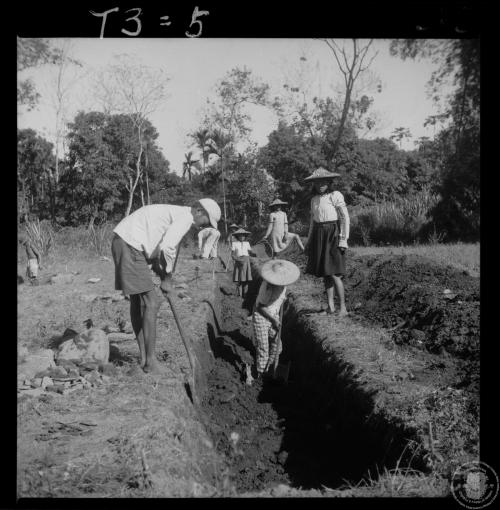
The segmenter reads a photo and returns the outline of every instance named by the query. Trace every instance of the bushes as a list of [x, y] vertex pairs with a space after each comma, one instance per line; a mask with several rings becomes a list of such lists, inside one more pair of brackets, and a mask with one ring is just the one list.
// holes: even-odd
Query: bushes
[[438, 201], [438, 197], [427, 189], [414, 195], [404, 198], [378, 203], [372, 206], [351, 209], [351, 228], [350, 236], [351, 244], [367, 246], [371, 244], [407, 244], [427, 240], [428, 236], [436, 233], [430, 229], [431, 223], [429, 213]]

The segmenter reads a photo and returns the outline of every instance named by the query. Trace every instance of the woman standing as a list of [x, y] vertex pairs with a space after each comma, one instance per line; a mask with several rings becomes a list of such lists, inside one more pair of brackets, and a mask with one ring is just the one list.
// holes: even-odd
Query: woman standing
[[323, 277], [328, 303], [327, 314], [333, 314], [335, 309], [334, 302], [334, 287], [339, 300], [339, 316], [347, 315], [344, 290], [342, 279], [345, 275], [345, 252], [349, 235], [349, 216], [343, 195], [338, 191], [329, 192], [329, 185], [331, 180], [341, 175], [337, 173], [332, 173], [320, 167], [310, 176], [304, 180], [313, 183], [314, 195], [311, 201], [311, 218], [306, 249], [308, 253], [308, 262], [306, 272], [319, 277]]

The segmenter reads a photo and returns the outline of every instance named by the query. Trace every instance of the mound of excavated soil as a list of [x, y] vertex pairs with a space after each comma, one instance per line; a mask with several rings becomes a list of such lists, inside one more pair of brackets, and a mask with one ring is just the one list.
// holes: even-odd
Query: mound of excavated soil
[[386, 327], [396, 327], [393, 334], [395, 342], [400, 344], [407, 343], [417, 346], [422, 343], [430, 352], [439, 353], [443, 350], [462, 358], [477, 358], [479, 353], [479, 280], [452, 268], [438, 265], [426, 258], [414, 256], [372, 256], [358, 257], [351, 259], [346, 277], [346, 287], [351, 308], [359, 308], [362, 315], [371, 320], [381, 323]]

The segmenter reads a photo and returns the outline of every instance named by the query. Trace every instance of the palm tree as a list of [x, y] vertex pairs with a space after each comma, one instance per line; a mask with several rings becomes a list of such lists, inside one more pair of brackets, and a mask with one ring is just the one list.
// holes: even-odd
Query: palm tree
[[197, 147], [201, 150], [202, 154], [203, 169], [203, 173], [205, 173], [206, 163], [208, 162], [208, 158], [210, 154], [209, 149], [210, 149], [208, 143], [210, 138], [210, 134], [208, 128], [201, 128], [191, 134], [191, 136], [197, 145]]
[[221, 174], [222, 183], [223, 205], [225, 232], [227, 236], [227, 223], [226, 204], [225, 185], [224, 164], [223, 162], [224, 156], [228, 151], [230, 149], [233, 142], [233, 137], [218, 129], [216, 129], [209, 134], [209, 139], [207, 145], [209, 148], [209, 154], [214, 154], [218, 156], [220, 160]]
[[183, 163], [183, 173], [182, 177], [184, 178], [186, 173], [188, 174], [188, 180], [191, 181], [192, 175], [192, 169], [194, 165], [195, 167], [199, 160], [196, 160], [192, 159], [193, 153], [193, 151], [189, 151], [185, 156], [185, 160]]
[[403, 127], [399, 127], [395, 129], [390, 137], [390, 139], [395, 139], [399, 142], [399, 146], [401, 150], [402, 140], [405, 138], [409, 138], [412, 136], [410, 130], [407, 128]]

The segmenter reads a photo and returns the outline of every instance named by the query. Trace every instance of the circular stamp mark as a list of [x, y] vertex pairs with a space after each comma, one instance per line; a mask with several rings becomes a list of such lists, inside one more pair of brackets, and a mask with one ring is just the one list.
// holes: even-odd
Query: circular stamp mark
[[488, 464], [478, 461], [475, 461], [463, 464], [454, 472], [451, 482], [451, 492], [456, 501], [462, 506], [469, 509], [480, 509], [488, 506], [497, 498], [499, 487], [499, 480], [496, 472]]

